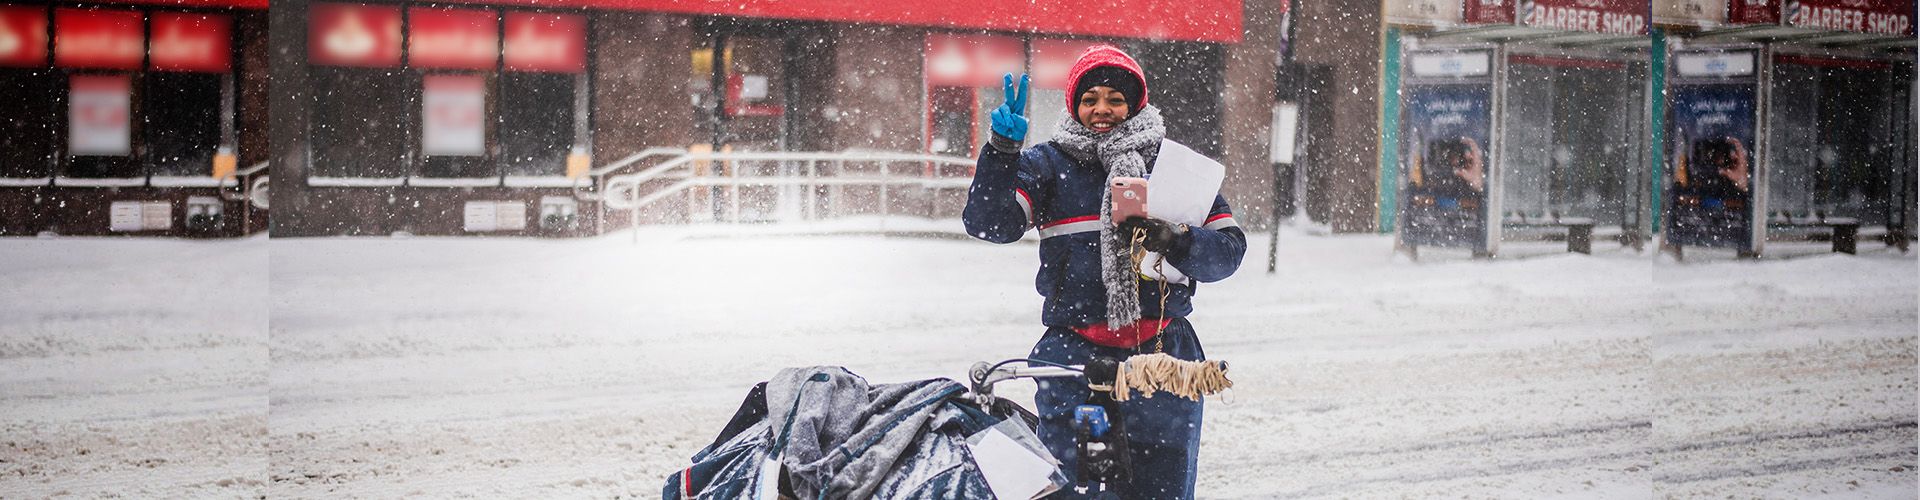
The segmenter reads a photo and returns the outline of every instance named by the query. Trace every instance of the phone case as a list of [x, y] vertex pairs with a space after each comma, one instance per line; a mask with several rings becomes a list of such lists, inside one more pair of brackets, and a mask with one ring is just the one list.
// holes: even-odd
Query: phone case
[[1111, 185], [1113, 206], [1112, 213], [1112, 220], [1115, 226], [1132, 216], [1147, 216], [1147, 179], [1132, 177], [1119, 177], [1114, 179]]

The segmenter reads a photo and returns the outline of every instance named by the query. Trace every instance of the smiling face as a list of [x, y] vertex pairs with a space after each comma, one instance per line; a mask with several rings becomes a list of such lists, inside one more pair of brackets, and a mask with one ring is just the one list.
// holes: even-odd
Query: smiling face
[[1127, 119], [1129, 112], [1127, 97], [1112, 88], [1104, 86], [1093, 86], [1079, 96], [1075, 108], [1075, 117], [1079, 123], [1096, 132], [1104, 132], [1112, 130]]

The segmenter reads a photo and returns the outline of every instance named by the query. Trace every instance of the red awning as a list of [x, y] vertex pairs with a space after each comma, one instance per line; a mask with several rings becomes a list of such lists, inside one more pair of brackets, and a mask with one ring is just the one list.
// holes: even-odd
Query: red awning
[[1000, 2], [971, 2], [947, 0], [728, 0], [723, 2], [674, 0], [453, 0], [440, 3], [458, 3], [569, 8], [599, 8], [752, 17], [911, 25], [1024, 32], [1234, 43], [1241, 40], [1243, 0], [1107, 0], [1095, 3], [1078, 0], [1031, 0]]
[[233, 8], [256, 9], [268, 9], [269, 0], [100, 0], [94, 3], [105, 4], [158, 6], [184, 8]]

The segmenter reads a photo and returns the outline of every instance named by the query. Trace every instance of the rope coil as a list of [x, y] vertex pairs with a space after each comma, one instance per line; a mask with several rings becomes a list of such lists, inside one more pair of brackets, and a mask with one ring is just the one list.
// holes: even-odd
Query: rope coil
[[1211, 360], [1195, 362], [1179, 359], [1164, 353], [1134, 355], [1119, 365], [1114, 384], [1110, 386], [1089, 386], [1096, 390], [1109, 390], [1117, 403], [1127, 401], [1133, 391], [1138, 390], [1147, 398], [1152, 398], [1156, 391], [1165, 391], [1184, 398], [1199, 401], [1203, 396], [1217, 394], [1233, 386], [1233, 382], [1225, 375], [1225, 370], [1218, 361]]

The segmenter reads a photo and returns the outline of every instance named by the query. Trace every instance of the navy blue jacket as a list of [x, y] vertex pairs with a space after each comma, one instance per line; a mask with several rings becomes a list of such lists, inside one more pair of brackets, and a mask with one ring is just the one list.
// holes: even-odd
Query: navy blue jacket
[[[966, 229], [974, 237], [999, 244], [1019, 240], [1029, 228], [1039, 227], [1041, 264], [1035, 283], [1045, 300], [1042, 321], [1048, 327], [1078, 327], [1106, 321], [1106, 298], [1101, 276], [1099, 224], [1101, 190], [1106, 189], [1106, 170], [1097, 164], [1078, 162], [1049, 142], [1015, 154], [1004, 153], [987, 144], [980, 155], [963, 216]], [[1240, 265], [1247, 243], [1224, 198], [1217, 196], [1205, 225], [1189, 227], [1188, 237], [1166, 256], [1166, 263], [1197, 282], [1214, 282], [1230, 276]], [[1188, 316], [1196, 284], [1169, 284], [1163, 311], [1158, 282], [1142, 278], [1139, 288], [1143, 318], [1177, 318]], [[1150, 275], [1152, 262], [1142, 262], [1143, 273]], [[1153, 159], [1147, 161], [1151, 173]]]

